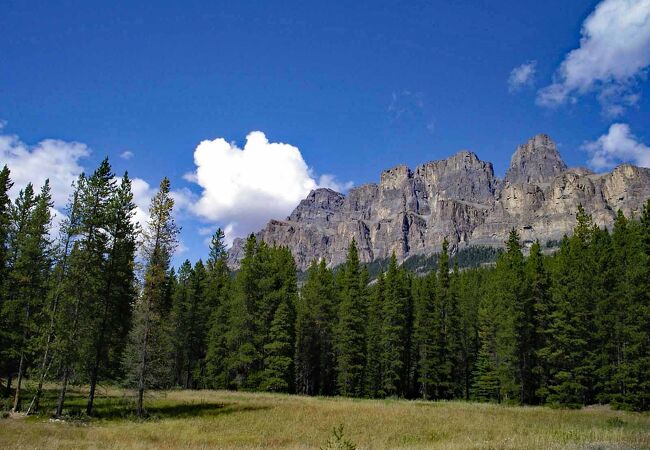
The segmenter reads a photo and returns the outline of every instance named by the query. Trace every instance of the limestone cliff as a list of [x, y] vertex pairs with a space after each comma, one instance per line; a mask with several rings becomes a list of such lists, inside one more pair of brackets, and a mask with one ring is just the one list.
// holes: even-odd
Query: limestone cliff
[[[454, 246], [479, 245], [502, 246], [511, 228], [516, 228], [524, 241], [559, 239], [573, 229], [577, 204], [582, 204], [600, 226], [610, 226], [618, 209], [629, 215], [638, 215], [645, 200], [650, 197], [650, 169], [623, 164], [609, 173], [595, 174], [584, 168], [567, 168], [551, 138], [546, 135], [537, 135], [517, 149], [503, 180], [496, 178], [491, 163], [482, 161], [472, 152], [462, 151], [444, 160], [429, 162], [416, 167], [414, 171], [403, 165], [384, 171], [378, 184], [366, 184], [350, 190], [346, 196], [328, 189], [318, 189], [311, 192], [285, 220], [272, 220], [256, 236], [272, 245], [282, 245], [291, 247], [299, 269], [305, 269], [312, 260], [323, 257], [332, 267], [344, 261], [347, 247], [353, 237], [358, 244], [360, 257], [365, 262], [389, 257], [394, 251], [400, 261], [412, 255], [437, 252], [446, 236]], [[230, 264], [235, 268], [242, 256], [242, 240], [237, 239], [230, 251]]]

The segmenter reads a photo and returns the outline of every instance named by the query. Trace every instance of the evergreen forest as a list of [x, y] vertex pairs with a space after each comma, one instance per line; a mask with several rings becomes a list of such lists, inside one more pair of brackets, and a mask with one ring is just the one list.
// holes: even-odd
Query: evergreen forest
[[[599, 403], [636, 411], [650, 410], [650, 199], [636, 218], [618, 214], [611, 229], [599, 228], [581, 206], [576, 209], [574, 233], [558, 242], [552, 253], [539, 241], [525, 247], [513, 228], [503, 250], [475, 250], [480, 262], [496, 260], [495, 264], [460, 264], [445, 241], [434, 263], [399, 264], [395, 255], [383, 264], [361, 264], [355, 242], [350, 242], [345, 264], [331, 269], [324, 260], [312, 262], [301, 284], [290, 249], [266, 245], [251, 235], [245, 243], [245, 254], [236, 273], [229, 268], [224, 233], [218, 229], [211, 240], [208, 259], [171, 266], [180, 230], [175, 224], [169, 180], [163, 179], [150, 205], [148, 222], [141, 227], [134, 221], [135, 208], [129, 175], [115, 176], [107, 159], [92, 174], [78, 176], [62, 222], [54, 233], [50, 186], [25, 186], [12, 201], [8, 195], [12, 185], [9, 167], [0, 172], [0, 390], [4, 409], [32, 413], [38, 411], [45, 385], [58, 387], [55, 415], [65, 414], [67, 390], [73, 385], [89, 386], [85, 412], [92, 416], [99, 385], [116, 384], [133, 388], [138, 416], [146, 414], [146, 391], [169, 388], [268, 391], [308, 395], [439, 400], [449, 399], [576, 408]], [[25, 391], [26, 379], [37, 389]]]

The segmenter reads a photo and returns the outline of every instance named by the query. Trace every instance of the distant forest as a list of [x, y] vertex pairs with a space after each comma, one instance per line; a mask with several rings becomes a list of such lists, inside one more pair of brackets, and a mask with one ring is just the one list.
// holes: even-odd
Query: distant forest
[[[0, 173], [0, 368], [3, 409], [35, 413], [47, 384], [59, 386], [55, 416], [66, 415], [66, 393], [69, 385], [89, 385], [86, 413], [92, 415], [99, 384], [121, 384], [135, 389], [138, 415], [146, 414], [144, 391], [158, 388], [225, 389], [380, 398], [462, 399], [517, 404], [543, 404], [572, 407], [601, 403], [632, 410], [650, 410], [650, 199], [639, 218], [628, 218], [619, 212], [611, 231], [594, 225], [590, 216], [579, 206], [573, 235], [551, 245], [559, 248], [548, 256], [537, 241], [525, 256], [519, 236], [513, 229], [503, 250], [473, 248], [450, 257], [446, 240], [439, 256], [411, 258], [400, 266], [395, 258], [366, 265], [360, 263], [355, 242], [350, 243], [346, 262], [334, 271], [323, 260], [312, 263], [299, 290], [296, 264], [288, 247], [273, 247], [248, 236], [240, 269], [235, 274], [228, 268], [224, 233], [218, 229], [212, 238], [208, 260], [170, 267], [179, 231], [174, 222], [169, 180], [163, 179], [150, 205], [148, 222], [141, 230], [134, 220], [135, 208], [128, 173], [117, 179], [106, 159], [93, 174], [77, 179], [57, 238], [52, 237], [51, 195], [48, 182], [37, 191], [30, 184], [10, 201], [11, 173], [6, 166]], [[25, 378], [35, 387], [26, 395]]]

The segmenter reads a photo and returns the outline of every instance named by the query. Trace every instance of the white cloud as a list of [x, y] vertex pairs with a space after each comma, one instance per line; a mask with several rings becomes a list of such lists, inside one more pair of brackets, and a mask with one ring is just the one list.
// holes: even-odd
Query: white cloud
[[650, 167], [650, 148], [641, 142], [632, 134], [628, 124], [616, 123], [610, 126], [608, 133], [599, 137], [596, 141], [585, 143], [582, 147], [592, 155], [589, 164], [594, 168], [598, 170], [610, 168], [622, 162], [630, 162], [636, 165], [644, 167]]
[[353, 187], [354, 183], [350, 181], [342, 183], [338, 181], [334, 175], [328, 174], [324, 174], [319, 177], [318, 186], [322, 188], [328, 188], [338, 192], [345, 192]]
[[242, 149], [222, 138], [202, 141], [195, 149], [194, 156], [196, 171], [183, 177], [189, 181], [195, 182], [203, 189], [199, 201], [191, 205], [192, 210], [203, 219], [216, 223], [222, 223], [228, 240], [260, 229], [270, 218], [285, 218], [311, 190], [320, 187], [329, 187], [336, 190], [345, 190], [351, 187], [351, 183], [338, 183], [332, 175], [322, 175], [317, 182], [298, 148], [290, 144], [269, 142], [264, 133], [259, 131], [254, 131], [247, 136], [246, 143]]
[[516, 92], [524, 87], [533, 85], [536, 71], [537, 61], [529, 61], [514, 68], [510, 73], [508, 81], [509, 92]]
[[134, 157], [134, 153], [128, 150], [126, 150], [119, 155], [121, 159], [128, 160]]
[[11, 194], [14, 196], [31, 181], [37, 190], [49, 178], [51, 186], [54, 206], [59, 208], [65, 205], [72, 190], [71, 186], [83, 169], [79, 161], [91, 154], [89, 149], [85, 144], [51, 139], [44, 140], [33, 146], [29, 146], [20, 140], [17, 136], [0, 134], [0, 166], [7, 165], [11, 171], [11, 178], [14, 184]]
[[599, 100], [603, 106], [604, 113], [608, 115], [620, 115], [626, 107], [636, 103], [639, 97], [633, 92], [639, 80], [645, 77], [645, 71], [650, 63], [650, 0], [603, 0], [587, 18], [583, 23], [579, 48], [573, 50], [566, 55], [554, 77], [554, 83], [538, 91], [537, 104], [544, 106], [555, 106], [566, 102], [575, 103], [578, 97], [592, 91], [600, 91]]

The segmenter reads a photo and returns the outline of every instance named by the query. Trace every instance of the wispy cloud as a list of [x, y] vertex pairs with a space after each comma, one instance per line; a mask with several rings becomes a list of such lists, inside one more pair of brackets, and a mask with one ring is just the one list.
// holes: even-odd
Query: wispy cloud
[[512, 69], [508, 78], [508, 87], [510, 92], [516, 92], [525, 87], [529, 87], [534, 85], [537, 62], [533, 60], [522, 64]]
[[650, 0], [603, 0], [582, 24], [580, 46], [568, 53], [554, 75], [554, 82], [538, 91], [537, 104], [544, 106], [551, 107], [567, 103], [575, 103], [579, 96], [596, 91], [605, 116], [619, 116], [629, 107], [638, 101], [637, 89], [639, 80], [646, 78], [646, 68], [650, 65]]
[[134, 153], [131, 151], [126, 150], [119, 155], [121, 159], [128, 160], [129, 160], [134, 157]]

